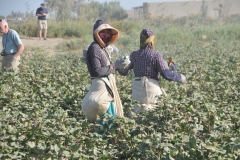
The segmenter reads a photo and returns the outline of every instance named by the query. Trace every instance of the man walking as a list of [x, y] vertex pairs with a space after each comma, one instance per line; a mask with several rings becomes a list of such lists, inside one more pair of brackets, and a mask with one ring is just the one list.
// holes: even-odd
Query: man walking
[[47, 37], [47, 22], [46, 17], [48, 14], [48, 12], [46, 8], [45, 9], [45, 4], [43, 3], [42, 2], [41, 7], [38, 8], [36, 12], [36, 16], [38, 17], [38, 22], [39, 34], [39, 38], [41, 41], [42, 37], [42, 32], [43, 30], [44, 40], [47, 40], [46, 35]]

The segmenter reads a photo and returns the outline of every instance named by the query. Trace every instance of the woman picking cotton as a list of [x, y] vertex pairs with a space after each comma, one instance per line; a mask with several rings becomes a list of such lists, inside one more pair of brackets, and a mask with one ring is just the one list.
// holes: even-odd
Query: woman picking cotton
[[83, 113], [91, 122], [96, 122], [99, 116], [103, 116], [107, 114], [114, 116], [118, 116], [123, 117], [123, 111], [121, 101], [117, 90], [116, 83], [114, 75], [115, 70], [114, 65], [111, 61], [110, 50], [106, 47], [113, 43], [117, 40], [119, 34], [118, 30], [109, 25], [107, 21], [101, 20], [97, 20], [94, 25], [93, 30], [93, 37], [94, 41], [90, 45], [87, 50], [86, 59], [87, 66], [91, 77], [91, 85], [89, 91], [83, 100], [81, 105]]
[[135, 106], [134, 111], [138, 113], [156, 108], [157, 96], [163, 95], [159, 82], [160, 76], [169, 81], [173, 81], [182, 83], [186, 83], [186, 77], [179, 73], [170, 71], [166, 62], [163, 58], [162, 54], [159, 53], [154, 50], [154, 34], [152, 30], [148, 29], [143, 29], [140, 34], [140, 49], [131, 53], [130, 58], [130, 64], [124, 68], [120, 65], [123, 63], [118, 60], [115, 62], [115, 66], [119, 73], [125, 77], [132, 68], [135, 76], [132, 80], [132, 100], [138, 101], [143, 107]]

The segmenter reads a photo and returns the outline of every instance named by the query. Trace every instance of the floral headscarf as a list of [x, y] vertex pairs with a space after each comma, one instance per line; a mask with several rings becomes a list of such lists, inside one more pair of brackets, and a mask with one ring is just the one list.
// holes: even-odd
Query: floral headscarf
[[154, 34], [152, 30], [150, 29], [143, 29], [141, 33], [140, 34], [140, 48], [144, 48], [145, 46], [149, 46], [150, 48], [150, 45], [153, 50], [154, 48]]

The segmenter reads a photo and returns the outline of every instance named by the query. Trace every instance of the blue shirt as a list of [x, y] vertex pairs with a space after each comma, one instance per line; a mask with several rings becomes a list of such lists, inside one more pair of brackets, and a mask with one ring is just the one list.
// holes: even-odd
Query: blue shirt
[[[43, 13], [48, 14], [48, 12], [46, 8], [39, 7], [36, 12], [36, 16], [38, 14], [45, 14]], [[38, 16], [38, 20], [46, 20], [46, 16]]]
[[18, 34], [15, 30], [9, 29], [9, 30], [7, 34], [3, 34], [2, 39], [3, 52], [7, 53], [5, 54], [9, 54], [16, 53], [18, 51], [18, 47], [21, 43], [22, 45], [22, 42]]

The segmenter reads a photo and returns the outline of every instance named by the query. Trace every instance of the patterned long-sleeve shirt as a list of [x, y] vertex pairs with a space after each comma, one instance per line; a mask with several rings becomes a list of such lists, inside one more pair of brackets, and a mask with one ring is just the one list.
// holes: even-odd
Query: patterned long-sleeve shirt
[[108, 61], [107, 59], [108, 57], [110, 61], [109, 55], [103, 50], [105, 49], [101, 49], [101, 47], [95, 42], [93, 42], [89, 47], [87, 52], [86, 59], [87, 66], [90, 73], [91, 77], [97, 77], [106, 76], [112, 73], [114, 73], [114, 69], [111, 68], [110, 65], [106, 65], [108, 64], [107, 61]]
[[169, 70], [166, 62], [163, 58], [162, 54], [159, 53], [151, 49], [150, 44], [145, 47], [136, 51], [132, 52], [130, 56], [130, 60], [131, 62], [129, 66], [124, 70], [118, 70], [118, 72], [122, 75], [127, 75], [128, 71], [131, 69], [133, 69], [135, 77], [141, 77], [145, 76], [149, 78], [153, 78], [154, 79], [159, 80], [160, 76], [160, 75], [165, 79], [171, 81], [181, 82], [181, 76], [179, 73], [175, 73]]

